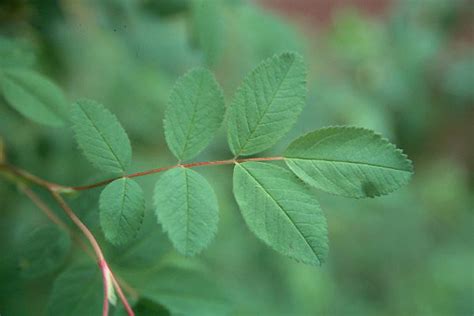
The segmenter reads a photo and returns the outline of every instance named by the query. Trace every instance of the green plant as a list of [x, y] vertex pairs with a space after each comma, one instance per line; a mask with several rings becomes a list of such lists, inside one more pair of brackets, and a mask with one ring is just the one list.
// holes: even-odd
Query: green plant
[[[328, 251], [327, 223], [311, 188], [350, 198], [374, 197], [390, 193], [408, 182], [412, 174], [412, 164], [402, 152], [375, 132], [363, 128], [337, 126], [320, 129], [302, 136], [291, 143], [281, 156], [249, 157], [267, 150], [280, 140], [295, 123], [306, 102], [306, 65], [298, 54], [289, 52], [273, 56], [259, 64], [244, 80], [226, 111], [222, 89], [210, 71], [203, 68], [193, 69], [178, 80], [171, 93], [164, 120], [165, 137], [169, 148], [178, 160], [176, 165], [127, 174], [132, 160], [132, 149], [127, 134], [114, 115], [98, 102], [82, 99], [69, 106], [60, 89], [37, 73], [21, 67], [3, 67], [0, 74], [1, 91], [6, 101], [20, 113], [36, 122], [53, 126], [69, 125], [84, 156], [98, 169], [114, 176], [102, 181], [80, 186], [69, 186], [47, 181], [11, 164], [1, 153], [0, 170], [55, 223], [69, 232], [69, 228], [29, 186], [33, 184], [45, 189], [85, 236], [92, 247], [102, 276], [104, 293], [103, 316], [109, 313], [109, 302], [115, 303], [118, 294], [129, 316], [134, 313], [122, 289], [127, 284], [114, 275], [96, 238], [73, 210], [66, 198], [88, 190], [105, 186], [100, 195], [100, 223], [106, 239], [112, 244], [119, 247], [132, 242], [146, 223], [144, 193], [134, 178], [159, 173], [153, 194], [156, 217], [176, 249], [186, 256], [196, 255], [209, 245], [217, 231], [219, 202], [211, 186], [194, 168], [207, 166], [234, 165], [233, 188], [235, 199], [250, 230], [265, 243], [280, 253], [303, 263], [318, 265], [324, 262]], [[78, 305], [75, 296], [84, 291], [78, 284], [90, 279], [88, 296], [95, 295], [99, 286], [93, 282], [96, 272], [82, 268], [72, 269], [59, 276], [53, 289], [50, 310], [53, 315], [69, 314], [70, 306], [75, 305], [77, 315], [96, 314], [96, 307], [86, 304]], [[52, 270], [65, 258], [70, 241], [60, 237], [60, 231], [47, 229], [34, 234], [32, 240], [46, 245], [51, 250], [37, 255], [27, 263], [35, 266], [30, 273], [37, 274], [38, 265]], [[226, 118], [228, 142], [234, 157], [227, 160], [189, 162], [209, 144]], [[148, 297], [140, 298], [131, 291], [130, 296], [140, 306]], [[162, 305], [173, 304], [163, 298]], [[77, 237], [78, 243], [87, 249]]]

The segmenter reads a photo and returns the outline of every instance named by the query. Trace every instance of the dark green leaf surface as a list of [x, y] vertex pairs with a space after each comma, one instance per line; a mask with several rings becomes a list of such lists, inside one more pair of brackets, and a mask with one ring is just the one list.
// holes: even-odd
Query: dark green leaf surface
[[195, 255], [201, 251], [210, 243], [217, 231], [218, 215], [218, 208], [217, 199], [212, 188], [205, 178], [196, 172], [192, 170], [184, 168], [178, 168], [167, 171], [160, 176], [156, 184], [154, 194], [154, 200], [158, 222], [162, 224], [164, 231], [166, 231], [174, 246], [178, 251], [187, 256]]
[[399, 188], [408, 182], [413, 172], [411, 161], [400, 150], [376, 133], [366, 129], [354, 127], [331, 127], [318, 130], [300, 137], [289, 146], [284, 155], [287, 165], [297, 176], [310, 185], [327, 192], [348, 197], [360, 198], [367, 197], [373, 197], [387, 194]]
[[182, 76], [176, 83], [171, 93], [169, 103], [165, 115], [164, 125], [167, 144], [175, 156], [181, 160], [186, 160], [194, 157], [207, 146], [221, 125], [224, 118], [225, 108], [222, 90], [211, 72], [203, 68], [197, 68]]
[[328, 250], [328, 236], [326, 219], [314, 195], [290, 172], [284, 168], [267, 163], [247, 162], [235, 166], [234, 173], [234, 194], [245, 220], [251, 231], [268, 245], [277, 251], [298, 261], [315, 265], [321, 264], [325, 260]]
[[140, 286], [139, 289], [144, 297], [161, 304], [171, 311], [172, 315], [205, 316], [214, 316], [228, 315], [230, 308], [228, 301], [216, 283], [196, 272], [172, 267], [166, 267], [152, 273], [146, 279], [142, 281], [143, 286]]
[[10, 105], [27, 118], [39, 123], [51, 126], [62, 126], [67, 113], [67, 101], [62, 91], [52, 82], [48, 79], [37, 73], [26, 69], [17, 68], [13, 69], [0, 71], [0, 85], [1, 91], [5, 99]]
[[107, 185], [100, 195], [99, 206], [100, 204], [100, 223], [106, 238], [115, 245], [120, 245], [125, 244], [135, 238], [142, 224], [145, 210], [145, 201], [143, 192], [140, 186], [134, 180], [126, 178], [121, 178]]
[[72, 127], [74, 131], [79, 146], [82, 150], [89, 161], [101, 170], [113, 173], [123, 173], [129, 165], [131, 161], [132, 152], [130, 142], [126, 133], [115, 116], [102, 105], [94, 101], [85, 99], [77, 101], [73, 104], [71, 114]]
[[48, 309], [48, 315], [53, 316], [61, 315], [68, 316], [101, 315], [103, 299], [103, 286], [101, 280], [100, 271], [97, 266], [73, 266], [61, 274], [54, 283], [53, 289], [50, 297]]
[[30, 232], [22, 242], [20, 250], [19, 263], [22, 277], [31, 278], [39, 277], [52, 272], [56, 270], [64, 264], [66, 258], [70, 251], [71, 245], [70, 236], [64, 231], [54, 226], [45, 226], [36, 228]]
[[231, 150], [236, 156], [243, 155], [251, 155], [262, 151], [271, 147], [286, 134], [296, 121], [305, 104], [306, 94], [306, 67], [301, 56], [294, 53], [282, 53], [264, 61], [249, 74], [237, 91], [229, 111], [228, 124], [228, 138]]

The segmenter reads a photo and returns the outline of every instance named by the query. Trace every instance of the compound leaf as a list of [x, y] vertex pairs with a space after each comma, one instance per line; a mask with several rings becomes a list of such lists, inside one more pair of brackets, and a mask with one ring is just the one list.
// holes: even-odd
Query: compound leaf
[[178, 79], [171, 93], [169, 103], [165, 115], [164, 125], [166, 140], [170, 149], [177, 158], [181, 160], [186, 160], [192, 158], [205, 148], [221, 125], [224, 117], [225, 110], [223, 94], [221, 89], [211, 72], [202, 68], [197, 68]]
[[315, 265], [321, 264], [325, 260], [328, 250], [328, 236], [326, 219], [313, 194], [289, 171], [281, 167], [266, 163], [246, 162], [248, 163], [237, 164], [234, 169], [234, 194], [245, 221], [253, 233], [271, 247], [277, 251], [298, 261]]
[[306, 92], [306, 75], [307, 71], [302, 57], [294, 53], [282, 53], [264, 61], [251, 72], [237, 91], [230, 109], [228, 120], [228, 138], [231, 150], [236, 156], [254, 154], [269, 148], [285, 135], [296, 121], [305, 104]]
[[158, 221], [167, 233], [174, 246], [178, 251], [187, 256], [191, 256], [196, 254], [205, 248], [210, 242], [214, 236], [217, 230], [218, 216], [218, 210], [217, 199], [212, 188], [205, 178], [196, 172], [192, 170], [184, 168], [177, 168], [168, 171], [161, 175], [156, 184], [154, 194], [154, 199]]
[[103, 287], [100, 275], [100, 270], [94, 266], [73, 266], [58, 276], [54, 283], [52, 292], [50, 296], [48, 308], [48, 315], [54, 316], [59, 315], [77, 316], [90, 315], [101, 315], [102, 311], [103, 291]]
[[72, 127], [74, 131], [79, 146], [82, 150], [88, 160], [98, 168], [104, 171], [115, 173], [123, 173], [130, 163], [132, 152], [130, 142], [126, 133], [115, 116], [102, 105], [94, 101], [83, 99], [73, 104], [71, 114]]
[[387, 140], [370, 130], [354, 127], [329, 127], [312, 132], [297, 139], [289, 146], [284, 155], [288, 167], [300, 178], [307, 183], [317, 188], [330, 193], [354, 198], [373, 197], [390, 193], [408, 182], [413, 172], [412, 163], [403, 153]]
[[106, 186], [100, 196], [99, 204], [100, 208], [100, 223], [106, 238], [115, 245], [123, 245], [135, 238], [142, 224], [145, 210], [145, 201], [143, 192], [140, 186], [134, 180], [126, 178], [122, 178], [114, 181]]
[[42, 276], [54, 271], [63, 265], [69, 253], [71, 246], [70, 236], [64, 231], [54, 226], [48, 226], [37, 227], [30, 232], [23, 241], [20, 248], [19, 263], [21, 271], [21, 275], [26, 278], [33, 278]]
[[48, 79], [33, 71], [25, 69], [16, 68], [14, 69], [5, 69], [0, 74], [0, 87], [4, 97], [8, 104], [9, 104], [24, 116], [36, 122], [55, 127], [62, 126], [67, 113], [67, 102], [65, 97], [61, 90], [52, 82]]

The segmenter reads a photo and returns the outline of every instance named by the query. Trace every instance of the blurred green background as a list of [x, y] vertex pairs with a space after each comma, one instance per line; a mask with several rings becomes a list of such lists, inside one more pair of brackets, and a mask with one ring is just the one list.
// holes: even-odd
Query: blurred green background
[[[373, 1], [265, 1], [259, 3], [241, 0], [216, 1], [204, 10], [194, 10], [192, 0], [86, 0], [2, 0], [0, 6], [0, 63], [13, 59], [46, 75], [62, 88], [71, 102], [83, 96], [103, 103], [118, 116], [131, 138], [134, 151], [133, 172], [175, 163], [164, 141], [162, 119], [170, 89], [177, 78], [193, 66], [206, 65], [214, 71], [225, 92], [227, 104], [245, 74], [265, 58], [282, 51], [293, 50], [304, 56], [310, 70], [308, 81], [309, 95], [305, 111], [291, 133], [268, 154], [279, 154], [291, 140], [305, 132], [329, 125], [345, 124], [368, 127], [381, 133], [404, 150], [415, 163], [415, 175], [410, 185], [387, 197], [354, 201], [317, 192], [329, 224], [330, 258], [321, 268], [296, 263], [274, 252], [254, 237], [245, 225], [233, 197], [231, 184], [232, 168], [225, 166], [200, 169], [213, 185], [219, 198], [220, 212], [219, 232], [211, 246], [196, 258], [186, 259], [172, 251], [151, 214], [143, 233], [143, 242], [125, 255], [121, 249], [115, 249], [104, 240], [97, 219], [97, 191], [83, 193], [71, 202], [104, 246], [116, 272], [138, 289], [165, 281], [153, 279], [163, 265], [182, 268], [168, 271], [170, 286], [208, 292], [211, 288], [225, 298], [229, 315], [474, 315], [474, 1], [451, 0]], [[45, 315], [48, 296], [55, 278], [65, 267], [36, 279], [24, 278], [19, 262], [24, 235], [34, 227], [48, 224], [47, 218], [11, 184], [0, 179], [0, 315]], [[0, 98], [0, 133], [10, 162], [44, 178], [60, 183], [78, 185], [107, 177], [98, 173], [80, 156], [70, 130], [43, 127], [20, 116]], [[223, 127], [221, 133], [196, 161], [227, 159], [231, 157]], [[150, 199], [155, 176], [138, 179]], [[88, 259], [77, 246], [68, 258], [69, 263]], [[198, 271], [199, 279], [188, 278], [181, 271]], [[161, 309], [149, 315], [168, 313]]]

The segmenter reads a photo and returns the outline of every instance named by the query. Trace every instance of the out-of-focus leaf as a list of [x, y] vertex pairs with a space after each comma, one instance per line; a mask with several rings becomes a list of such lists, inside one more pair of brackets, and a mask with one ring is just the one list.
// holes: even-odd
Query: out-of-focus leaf
[[142, 284], [137, 287], [143, 297], [163, 305], [174, 315], [204, 316], [225, 315], [229, 313], [231, 307], [228, 299], [217, 285], [217, 282], [214, 282], [195, 271], [185, 270], [172, 267], [166, 267], [152, 273], [147, 273], [145, 278], [140, 283]]
[[52, 82], [48, 79], [37, 73], [26, 69], [17, 68], [13, 69], [0, 70], [0, 86], [3, 96], [10, 105], [27, 118], [39, 123], [56, 127], [64, 125], [64, 119], [67, 114], [67, 101], [62, 91]]
[[101, 281], [100, 270], [95, 266], [73, 266], [58, 276], [54, 283], [53, 289], [50, 298], [48, 308], [48, 315], [54, 316], [61, 315], [75, 316], [94, 315], [100, 315], [102, 311], [103, 295], [103, 286]]
[[27, 42], [15, 40], [0, 36], [0, 68], [17, 67], [27, 67], [32, 66], [35, 60], [35, 56], [30, 46]]
[[203, 52], [205, 61], [207, 65], [211, 66], [217, 62], [222, 44], [222, 29], [224, 25], [221, 20], [220, 7], [220, 1], [214, 0], [191, 0], [191, 7], [193, 34], [198, 46]]
[[19, 264], [21, 271], [21, 275], [26, 278], [33, 278], [43, 276], [56, 270], [63, 265], [71, 247], [71, 243], [70, 236], [64, 231], [54, 226], [47, 226], [39, 227], [34, 229], [30, 232], [28, 234], [21, 244], [19, 258]]

